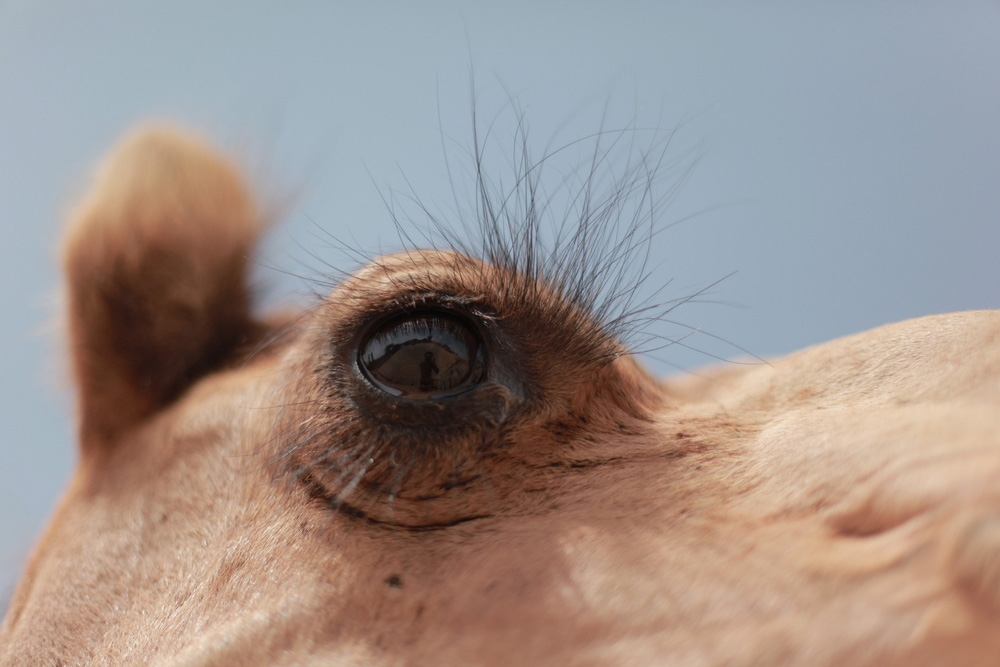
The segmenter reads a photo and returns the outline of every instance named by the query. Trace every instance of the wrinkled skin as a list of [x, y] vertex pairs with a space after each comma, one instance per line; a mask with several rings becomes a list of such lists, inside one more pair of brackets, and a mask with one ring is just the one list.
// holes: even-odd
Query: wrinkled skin
[[[340, 285], [317, 309], [260, 320], [250, 311], [243, 273], [261, 224], [237, 171], [196, 140], [162, 127], [133, 134], [116, 150], [65, 234], [70, 347], [78, 395], [79, 463], [71, 484], [31, 558], [0, 632], [0, 665], [394, 665], [398, 664], [683, 665], [994, 665], [1000, 657], [1000, 312], [958, 313], [902, 322], [806, 350], [771, 364], [729, 366], [670, 381], [654, 380], [581, 312], [560, 303], [557, 293], [493, 266], [447, 252], [417, 252], [385, 258]], [[410, 404], [382, 396], [353, 366], [359, 333], [376, 318], [412, 308], [445, 308], [475, 321], [491, 356], [484, 384], [458, 396]]]

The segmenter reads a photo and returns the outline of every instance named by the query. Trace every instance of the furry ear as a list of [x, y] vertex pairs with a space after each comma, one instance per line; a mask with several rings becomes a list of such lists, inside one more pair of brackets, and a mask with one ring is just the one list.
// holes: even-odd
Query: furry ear
[[84, 448], [110, 442], [123, 431], [163, 407], [198, 378], [221, 363], [253, 330], [246, 276], [247, 263], [261, 228], [258, 212], [237, 170], [198, 139], [170, 127], [144, 127], [126, 136], [101, 169], [90, 192], [71, 221], [64, 242], [63, 263], [68, 285], [68, 326], [72, 362], [79, 398], [81, 444]]

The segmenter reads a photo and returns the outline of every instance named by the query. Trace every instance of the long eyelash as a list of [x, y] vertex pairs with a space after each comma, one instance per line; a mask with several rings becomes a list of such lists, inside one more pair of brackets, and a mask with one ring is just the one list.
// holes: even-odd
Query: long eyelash
[[[374, 460], [372, 456], [378, 448], [377, 445], [371, 445], [359, 455], [355, 456], [355, 462], [353, 466], [345, 469], [337, 480], [336, 485], [339, 488], [337, 496], [342, 500], [350, 497], [357, 486], [368, 471], [370, 466], [374, 464]], [[342, 486], [344, 480], [348, 474], [353, 475], [349, 483]]]
[[[510, 273], [526, 277], [519, 299], [539, 299], [542, 287], [554, 291], [563, 303], [588, 315], [610, 337], [622, 340], [634, 333], [630, 312], [647, 304], [635, 302], [639, 287], [650, 277], [649, 250], [660, 209], [676, 191], [675, 187], [660, 198], [653, 194], [672, 138], [635, 157], [634, 141], [639, 129], [601, 130], [590, 137], [563, 146], [534, 161], [530, 153], [527, 128], [522, 114], [517, 119], [515, 139], [517, 147], [512, 186], [494, 185], [486, 162], [490, 132], [481, 137], [474, 109], [473, 165], [475, 201], [472, 215], [459, 209], [457, 225], [422, 204], [411, 188], [409, 200], [416, 205], [430, 227], [423, 237], [435, 247], [458, 250]], [[576, 168], [550, 193], [544, 186], [544, 168], [558, 155], [589, 140], [593, 142], [589, 163]], [[633, 140], [627, 149], [624, 171], [616, 177], [612, 172], [612, 154], [628, 136]], [[420, 226], [412, 216], [402, 219], [389, 210], [403, 243], [413, 243], [406, 227]], [[553, 202], [561, 191], [568, 205], [560, 218], [552, 213]], [[610, 175], [610, 183], [601, 182]]]
[[[515, 98], [508, 94], [508, 105], [484, 125], [479, 118], [474, 80], [471, 84], [472, 145], [447, 133], [439, 110], [441, 150], [452, 197], [451, 211], [433, 207], [423, 200], [404, 172], [400, 173], [407, 189], [380, 188], [371, 176], [401, 245], [376, 252], [337, 237], [314, 220], [316, 232], [323, 244], [349, 260], [340, 267], [321, 256], [313, 247], [300, 246], [304, 255], [317, 263], [300, 262], [305, 272], [292, 274], [311, 285], [317, 306], [361, 266], [377, 264], [380, 254], [426, 249], [458, 251], [502, 270], [480, 278], [509, 274], [529, 278], [517, 283], [518, 293], [507, 291], [512, 301], [538, 305], [543, 293], [559, 296], [567, 311], [575, 311], [593, 324], [593, 332], [618, 343], [597, 355], [595, 362], [625, 353], [647, 355], [684, 339], [686, 347], [713, 359], [730, 359], [709, 341], [716, 354], [702, 348], [708, 338], [762, 363], [762, 358], [724, 338], [665, 317], [686, 303], [703, 303], [704, 288], [666, 301], [661, 296], [672, 282], [654, 280], [661, 267], [651, 254], [654, 239], [660, 234], [713, 208], [663, 222], [664, 213], [694, 172], [704, 153], [701, 143], [679, 147], [676, 139], [684, 122], [673, 128], [639, 126], [635, 121], [613, 130], [607, 128], [607, 105], [595, 132], [571, 142], [545, 145], [538, 159], [533, 157], [527, 121]], [[495, 138], [505, 113], [513, 119], [513, 141]], [[674, 327], [696, 331], [695, 338], [686, 333], [663, 334]], [[576, 150], [588, 156], [573, 163], [569, 155]], [[508, 159], [498, 159], [511, 147]], [[463, 206], [463, 194], [473, 195]]]
[[[413, 469], [415, 454], [411, 449], [408, 456], [405, 464], [398, 465], [396, 473], [393, 477], [385, 503], [387, 513], [390, 521], [395, 519], [394, 507], [395, 501], [406, 477]], [[390, 454], [393, 456], [397, 454], [395, 450]]]
[[[553, 293], [568, 308], [584, 314], [607, 336], [628, 346], [658, 319], [650, 311], [665, 314], [677, 306], [672, 302], [652, 303], [661, 290], [642, 297], [643, 289], [656, 269], [650, 256], [652, 240], [669, 226], [660, 226], [660, 217], [702, 157], [700, 145], [667, 158], [673, 152], [675, 131], [627, 126], [618, 130], [601, 127], [589, 136], [544, 151], [540, 160], [532, 157], [526, 120], [511, 100], [515, 121], [513, 155], [506, 169], [493, 169], [494, 119], [483, 133], [474, 103], [472, 107], [473, 142], [467, 155], [471, 184], [463, 186], [456, 181], [455, 150], [448, 147], [442, 130], [442, 154], [452, 193], [453, 211], [440, 212], [424, 202], [403, 173], [407, 191], [378, 190], [404, 252], [420, 249], [455, 250], [501, 270], [493, 275], [523, 275], [511, 299], [536, 304], [544, 292]], [[320, 298], [352, 274], [327, 262], [309, 247], [302, 250], [321, 265], [322, 277], [311, 279]], [[317, 224], [317, 229], [330, 247], [342, 253], [354, 265], [377, 263], [376, 255], [340, 240]], [[547, 171], [574, 149], [589, 149], [586, 161], [570, 167], [553, 181]], [[463, 206], [459, 193], [472, 191], [472, 201]], [[508, 185], [500, 174], [509, 172]]]

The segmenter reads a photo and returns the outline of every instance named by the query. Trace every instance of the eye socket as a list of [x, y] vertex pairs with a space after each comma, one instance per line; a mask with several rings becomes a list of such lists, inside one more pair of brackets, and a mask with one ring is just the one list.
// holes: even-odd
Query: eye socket
[[368, 334], [360, 347], [358, 363], [366, 377], [378, 388], [393, 396], [411, 399], [436, 399], [458, 394], [480, 384], [485, 373], [485, 353], [481, 338], [472, 326], [458, 318], [447, 314], [431, 312], [419, 312], [385, 322]]

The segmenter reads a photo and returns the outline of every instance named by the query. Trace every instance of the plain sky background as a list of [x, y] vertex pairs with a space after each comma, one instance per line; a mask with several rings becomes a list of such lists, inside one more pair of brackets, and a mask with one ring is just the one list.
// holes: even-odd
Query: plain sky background
[[[452, 200], [441, 144], [458, 164], [471, 144], [472, 76], [481, 123], [500, 117], [491, 151], [500, 178], [512, 147], [511, 109], [524, 113], [535, 156], [604, 128], [659, 128], [630, 134], [636, 144], [660, 145], [675, 127], [670, 153], [681, 167], [660, 171], [661, 191], [682, 178], [695, 153], [701, 157], [658, 222], [668, 228], [654, 240], [654, 281], [675, 298], [736, 273], [711, 289], [710, 303], [680, 307], [672, 318], [725, 340], [699, 334], [684, 341], [708, 354], [672, 345], [647, 362], [662, 374], [750, 351], [768, 357], [893, 321], [948, 311], [1000, 306], [1000, 2], [545, 2], [140, 2], [0, 1], [0, 295], [4, 315], [0, 335], [7, 360], [0, 375], [0, 607], [70, 472], [74, 457], [70, 400], [59, 336], [55, 250], [61, 217], [85, 186], [95, 161], [124, 129], [145, 118], [175, 119], [203, 132], [242, 159], [259, 190], [274, 203], [295, 192], [283, 226], [269, 237], [256, 274], [272, 302], [299, 297], [310, 285], [288, 273], [309, 275], [324, 262], [350, 270], [352, 261], [332, 247], [324, 232], [371, 252], [399, 247], [381, 195], [411, 187], [423, 202], [447, 208]], [[685, 330], [662, 325], [654, 333], [675, 337]], [[458, 177], [455, 190], [471, 192], [471, 182]]]

